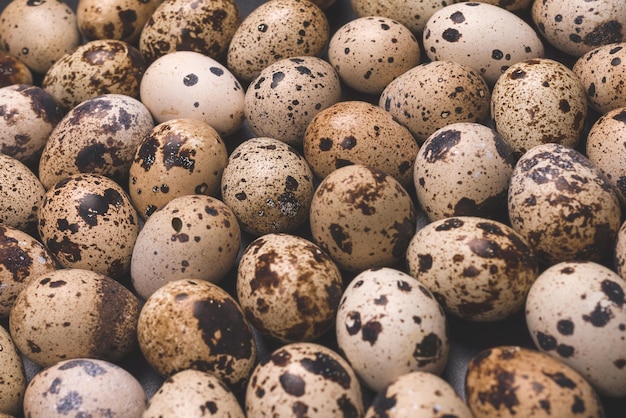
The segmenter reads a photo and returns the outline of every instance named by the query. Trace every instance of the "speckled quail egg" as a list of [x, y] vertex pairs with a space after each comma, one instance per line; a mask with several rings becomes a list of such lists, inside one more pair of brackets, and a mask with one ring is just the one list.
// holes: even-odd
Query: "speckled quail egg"
[[24, 365], [17, 349], [13, 342], [9, 333], [3, 326], [0, 326], [0, 417], [4, 414], [17, 416], [21, 413], [23, 400], [27, 382]]
[[498, 321], [506, 318], [522, 309], [527, 294], [538, 273], [538, 264], [533, 252], [523, 237], [509, 226], [500, 222], [477, 217], [461, 216], [441, 219], [430, 223], [418, 230], [409, 245], [406, 258], [410, 274], [430, 290], [448, 313], [467, 320], [478, 321]]
[[259, 237], [247, 246], [240, 259], [237, 272], [237, 297], [249, 321], [263, 334], [275, 339], [286, 342], [309, 341], [320, 337], [333, 325], [342, 291], [342, 277], [335, 263], [315, 244], [304, 238], [294, 235], [270, 233]]
[[16, 299], [11, 311], [9, 319], [10, 332], [19, 351], [36, 364], [45, 367], [62, 360], [84, 357], [95, 358], [111, 361], [119, 361], [137, 347], [137, 324], [140, 307], [138, 298], [119, 282], [107, 276], [88, 270], [70, 268], [55, 270], [32, 278]]
[[300, 342], [286, 345], [272, 352], [268, 359], [258, 364], [253, 372], [246, 390], [245, 407], [248, 418], [264, 417], [270, 412], [276, 416], [307, 416], [313, 418], [354, 417], [362, 417], [364, 412], [363, 400], [358, 378], [349, 364], [339, 354], [327, 347], [313, 343]]
[[45, 189], [35, 174], [25, 165], [18, 160], [7, 155], [0, 153], [0, 224], [10, 227], [30, 232], [36, 230], [38, 211], [44, 195]]
[[532, 27], [516, 14], [496, 5], [479, 2], [464, 2], [447, 6], [435, 12], [425, 24], [423, 39], [425, 52], [431, 60], [450, 60], [469, 66], [482, 75], [489, 85], [493, 85], [505, 70], [513, 64], [526, 59], [543, 57], [545, 52], [541, 40]]
[[552, 266], [541, 273], [529, 291], [526, 306], [526, 321], [533, 340], [538, 349], [561, 361], [576, 370], [592, 384], [599, 394], [615, 397], [626, 397], [626, 283], [617, 273], [602, 265], [591, 262], [563, 262]]
[[604, 259], [611, 252], [620, 224], [621, 213], [619, 201], [606, 177], [584, 156], [576, 150], [557, 144], [544, 144], [533, 147], [520, 158], [512, 174], [508, 196], [508, 207], [511, 226], [524, 237], [540, 259], [549, 264], [571, 260], [585, 260], [596, 261]]
[[517, 13], [521, 15], [524, 12], [531, 6], [532, 0], [481, 0], [482, 3], [486, 3], [488, 4], [495, 5], [504, 9]]
[[79, 46], [81, 39], [77, 24], [75, 12], [65, 1], [56, 0], [52, 1], [15, 0], [7, 3], [0, 16], [0, 37], [2, 41], [3, 49], [22, 61], [34, 72], [42, 74], [46, 72], [52, 64], [64, 55]]
[[329, 39], [329, 23], [325, 13], [313, 2], [305, 0], [273, 0], [261, 4], [250, 13], [243, 21], [234, 34], [228, 48], [227, 57], [228, 66], [239, 79], [248, 82], [257, 77], [262, 70], [269, 65], [281, 59], [297, 56], [320, 56], [325, 49]]
[[509, 144], [519, 156], [536, 145], [548, 143], [558, 143], [574, 148], [581, 140], [587, 114], [587, 100], [585, 90], [573, 71], [560, 62], [546, 58], [539, 58], [519, 62], [508, 68], [493, 88], [491, 100], [491, 113], [495, 128]]
[[129, 171], [135, 152], [143, 137], [147, 135], [154, 125], [150, 112], [140, 101], [127, 95], [117, 94], [106, 94], [86, 100], [70, 110], [55, 127], [45, 144], [39, 163], [39, 178], [45, 188], [49, 188], [59, 181], [73, 174], [84, 173], [94, 173], [107, 176], [120, 183], [127, 181]]
[[142, 418], [171, 418], [184, 416], [190, 418], [196, 417], [200, 418], [209, 415], [217, 415], [230, 418], [245, 418], [245, 415], [237, 399], [230, 389], [214, 374], [192, 369], [188, 369], [179, 372], [166, 379], [155, 394], [151, 398], [144, 413]]
[[217, 130], [220, 135], [225, 136], [232, 134], [241, 126], [244, 120], [244, 90], [233, 74], [224, 66], [217, 61], [200, 53], [191, 51], [177, 51], [166, 54], [155, 61], [147, 68], [141, 81], [140, 92], [141, 100], [151, 112], [156, 122], [161, 123], [171, 119], [185, 118], [198, 119], [207, 123]]
[[100, 273], [116, 279], [126, 273], [129, 267], [133, 248], [139, 230], [137, 214], [124, 190], [111, 179], [97, 174], [76, 174], [61, 180], [45, 193], [38, 214], [38, 231], [42, 242], [62, 266], [68, 268], [82, 268]]
[[415, 371], [401, 375], [380, 391], [373, 400], [366, 413], [365, 418], [401, 418], [410, 416], [416, 418], [474, 418], [468, 406], [449, 383], [440, 377], [432, 373], [421, 371]]
[[418, 370], [438, 374], [442, 372], [448, 360], [449, 348], [445, 315], [439, 304], [431, 292], [418, 281], [402, 271], [390, 268], [366, 269], [354, 277], [342, 295], [336, 319], [336, 336], [339, 349], [349, 362], [356, 373], [368, 388], [379, 391], [403, 374]]
[[0, 87], [5, 87], [14, 84], [26, 84], [33, 85], [33, 75], [30, 69], [22, 61], [10, 54], [4, 51], [0, 51]]
[[411, 187], [413, 180], [413, 167], [419, 147], [416, 141], [408, 129], [396, 122], [390, 114], [379, 107], [364, 101], [341, 101], [318, 113], [309, 124], [305, 132], [303, 143], [304, 156], [318, 178], [322, 179], [336, 169], [351, 164], [361, 164], [373, 167], [385, 172], [392, 176], [406, 188]]
[[129, 173], [129, 195], [135, 207], [141, 216], [146, 219], [157, 209], [176, 197], [194, 194], [217, 196], [220, 190], [222, 174], [228, 160], [228, 152], [224, 142], [216, 130], [203, 121], [195, 119], [173, 119], [155, 126], [141, 141], [136, 149]]
[[293, 146], [301, 146], [306, 128], [315, 115], [324, 109], [340, 101], [341, 95], [341, 84], [337, 74], [329, 63], [321, 58], [308, 56], [299, 56], [280, 60], [264, 68], [260, 73], [250, 84], [246, 92], [244, 108], [246, 118], [250, 128], [255, 135], [275, 138]]
[[328, 59], [343, 82], [354, 90], [364, 93], [378, 95], [395, 78], [420, 63], [420, 46], [416, 38], [406, 26], [390, 18], [378, 16], [369, 16], [352, 20], [341, 27], [331, 37], [328, 49]]
[[405, 253], [416, 227], [416, 210], [410, 196], [397, 180], [381, 171], [362, 165], [350, 165], [338, 169], [329, 174], [320, 184], [314, 194], [311, 205], [310, 218], [310, 227], [314, 241], [331, 256], [340, 268], [349, 271], [357, 271], [375, 267], [392, 266], [404, 259]]
[[140, 418], [145, 409], [146, 396], [140, 382], [129, 372], [119, 366], [107, 361], [85, 358], [62, 361], [38, 372], [30, 382], [26, 390], [24, 402], [24, 412], [26, 416], [34, 418], [61, 418], [71, 416], [77, 417], [110, 418]]
[[380, 96], [378, 105], [387, 111], [400, 123], [408, 128], [420, 144], [424, 142], [426, 138], [439, 129], [456, 122], [471, 122], [484, 123], [488, 117], [491, 97], [489, 88], [482, 76], [468, 66], [451, 61], [434, 61], [419, 65], [407, 71], [390, 82]]
[[615, 269], [622, 279], [626, 280], [626, 220], [621, 226], [618, 233], [613, 254], [614, 258]]
[[213, 373], [226, 383], [231, 390], [237, 392], [243, 389], [255, 364], [257, 349], [252, 329], [246, 320], [239, 304], [226, 291], [214, 284], [203, 280], [178, 280], [164, 285], [148, 298], [141, 311], [138, 324], [139, 346], [148, 363], [159, 373], [165, 376], [170, 376], [185, 369], [193, 369]]
[[232, 210], [217, 198], [203, 195], [186, 195], [172, 199], [147, 219], [137, 238], [132, 254], [131, 267], [130, 271], [133, 285], [138, 294], [145, 299], [168, 282], [188, 278], [219, 282], [233, 266], [240, 247], [241, 235], [239, 226]]
[[595, 391], [581, 375], [563, 363], [543, 353], [518, 346], [496, 346], [480, 352], [469, 361], [466, 379], [466, 400], [475, 418], [500, 417], [570, 417], [581, 416], [593, 418], [605, 417], [603, 407]]
[[307, 220], [314, 191], [313, 174], [308, 164], [302, 155], [291, 146], [277, 139], [264, 137], [250, 139], [240, 144], [231, 154], [222, 177], [221, 189], [224, 202], [233, 210], [243, 230], [255, 235], [262, 235], [266, 233], [292, 232]]
[[126, 42], [110, 39], [101, 39], [88, 42], [80, 46], [70, 53], [65, 55], [53, 64], [46, 73], [41, 85], [45, 90], [51, 94], [68, 110], [88, 99], [104, 94], [123, 94], [139, 100], [140, 83], [147, 66], [146, 62], [137, 49]]

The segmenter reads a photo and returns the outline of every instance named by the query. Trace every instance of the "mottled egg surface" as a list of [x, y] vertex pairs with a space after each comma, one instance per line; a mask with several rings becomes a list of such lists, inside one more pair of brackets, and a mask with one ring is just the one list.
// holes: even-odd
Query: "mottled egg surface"
[[26, 231], [30, 233], [36, 231], [39, 208], [45, 193], [45, 189], [36, 175], [25, 165], [18, 160], [5, 154], [0, 153], [0, 224], [13, 228]]
[[21, 357], [7, 329], [0, 325], [0, 416], [8, 417], [19, 415], [22, 411], [24, 394], [27, 384], [27, 379], [23, 362]]
[[32, 71], [22, 61], [5, 51], [0, 51], [0, 87], [5, 87], [14, 84], [27, 84], [32, 85], [34, 81]]
[[618, 233], [613, 254], [614, 256], [614, 261], [615, 271], [619, 274], [622, 279], [626, 280], [626, 220], [621, 226]]

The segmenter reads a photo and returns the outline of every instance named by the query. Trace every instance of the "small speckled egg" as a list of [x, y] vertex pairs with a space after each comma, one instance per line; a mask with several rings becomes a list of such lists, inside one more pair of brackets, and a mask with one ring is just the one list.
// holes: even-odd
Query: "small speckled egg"
[[4, 414], [18, 416], [22, 410], [22, 404], [27, 383], [24, 365], [17, 349], [13, 342], [9, 333], [3, 326], [0, 326], [0, 417]]
[[517, 346], [497, 346], [480, 352], [469, 361], [466, 379], [466, 397], [468, 405], [476, 418], [508, 417], [569, 417], [582, 416], [592, 418], [601, 418], [605, 416], [602, 404], [594, 390], [584, 378], [570, 367], [544, 353]]
[[495, 5], [478, 2], [464, 2], [447, 6], [434, 13], [425, 25], [423, 40], [426, 53], [431, 60], [450, 60], [469, 66], [482, 75], [489, 85], [493, 85], [497, 80], [511, 65], [523, 60], [544, 56], [544, 48], [540, 38], [529, 24], [512, 12]]
[[435, 61], [419, 65], [407, 71], [390, 82], [383, 91], [379, 99], [379, 106], [389, 112], [395, 120], [408, 128], [420, 144], [436, 130], [457, 122], [470, 122], [483, 123], [488, 119], [491, 96], [489, 88], [482, 76], [468, 66], [451, 61]]
[[88, 99], [104, 94], [123, 94], [139, 100], [140, 83], [147, 66], [146, 62], [137, 49], [126, 42], [110, 39], [101, 39], [88, 42], [80, 46], [70, 53], [65, 55], [52, 65], [46, 73], [42, 83], [42, 88], [51, 94], [68, 110]]
[[214, 59], [194, 51], [176, 51], [167, 54], [154, 61], [147, 69], [142, 79], [140, 89], [141, 100], [149, 109], [158, 124], [173, 119], [184, 118], [199, 119], [212, 126], [220, 135], [225, 136], [232, 134], [244, 123], [244, 90], [233, 74], [224, 66]]
[[258, 136], [265, 136], [277, 139], [293, 146], [301, 146], [306, 128], [315, 115], [324, 109], [338, 102], [341, 97], [341, 85], [338, 76], [330, 64], [321, 58], [308, 56], [303, 56], [279, 60], [265, 68], [261, 72], [251, 83], [246, 92], [244, 110], [250, 129]]
[[141, 216], [146, 219], [157, 209], [176, 197], [194, 194], [216, 196], [220, 190], [222, 174], [228, 160], [228, 155], [226, 146], [217, 131], [205, 122], [195, 119], [173, 119], [155, 126], [148, 134], [144, 136], [136, 150], [129, 174], [129, 195], [135, 207]]
[[18, 160], [7, 155], [0, 153], [0, 224], [10, 227], [30, 232], [36, 230], [37, 219], [39, 208], [45, 193], [45, 189], [35, 174], [25, 165]]
[[605, 266], [591, 262], [563, 262], [552, 266], [540, 274], [530, 290], [526, 304], [526, 322], [532, 338], [538, 349], [565, 363], [577, 371], [591, 383], [599, 394], [614, 397], [626, 397], [626, 282], [617, 274]]
[[185, 369], [194, 369], [215, 374], [235, 392], [239, 392], [244, 388], [255, 363], [257, 350], [253, 332], [237, 302], [225, 290], [210, 282], [199, 280], [178, 280], [164, 285], [148, 298], [141, 311], [138, 324], [139, 346], [149, 364], [161, 375], [170, 376]]
[[51, 272], [57, 268], [53, 257], [38, 240], [26, 233], [16, 229], [0, 225], [0, 318], [9, 316], [10, 310], [19, 294], [34, 277]]
[[369, 94], [379, 95], [393, 79], [420, 63], [420, 47], [416, 38], [406, 26], [390, 18], [373, 16], [354, 19], [338, 29], [331, 38], [328, 49], [328, 59], [343, 82], [350, 87], [357, 91]]
[[491, 102], [491, 113], [495, 128], [510, 145], [518, 157], [534, 146], [547, 143], [556, 143], [574, 148], [581, 140], [587, 114], [587, 100], [584, 88], [574, 73], [564, 64], [548, 58], [540, 58], [522, 61], [512, 65], [502, 76], [493, 88]]
[[138, 298], [120, 283], [111, 278], [92, 271], [79, 269], [60, 269], [32, 278], [16, 299], [9, 318], [10, 331], [16, 345], [22, 354], [38, 365], [45, 367], [62, 360], [84, 357], [95, 358], [111, 361], [119, 361], [137, 347], [137, 324], [140, 308]]
[[82, 358], [62, 361], [46, 369], [39, 371], [30, 382], [26, 390], [24, 404], [24, 415], [33, 418], [65, 418], [69, 416], [77, 417], [110, 418], [140, 418], [145, 409], [146, 396], [140, 382], [130, 373], [124, 369], [110, 362], [94, 359]]
[[506, 142], [492, 129], [481, 124], [464, 122], [452, 124], [438, 130], [425, 141], [418, 153], [415, 161], [413, 177], [418, 201], [428, 216], [432, 220], [453, 216], [478, 216], [502, 220], [506, 219], [507, 195], [509, 182], [514, 164], [513, 152]]
[[290, 145], [273, 138], [262, 137], [246, 140], [232, 152], [223, 173], [221, 188], [223, 200], [235, 213], [243, 230], [255, 235], [270, 233], [291, 232], [307, 221], [314, 191], [313, 174], [306, 160]]
[[475, 217], [462, 216], [441, 219], [430, 223], [419, 229], [411, 241], [407, 251], [406, 259], [410, 274], [430, 290], [448, 313], [467, 320], [478, 321], [498, 321], [506, 318], [522, 309], [527, 294], [538, 274], [538, 264], [533, 252], [523, 237], [509, 226], [496, 221]]
[[188, 369], [179, 372], [168, 378], [151, 398], [144, 413], [142, 418], [156, 418], [175, 417], [200, 418], [208, 415], [216, 415], [229, 418], [245, 418], [245, 415], [237, 399], [230, 389], [216, 376], [212, 374], [192, 369]]
[[363, 164], [383, 171], [392, 176], [407, 189], [413, 184], [413, 166], [419, 147], [416, 141], [408, 129], [396, 122], [390, 114], [379, 107], [364, 101], [341, 101], [318, 113], [308, 125], [303, 141], [304, 156], [318, 178], [322, 179], [336, 169], [351, 164]]
[[281, 59], [297, 56], [320, 56], [327, 45], [329, 38], [329, 22], [324, 12], [315, 3], [305, 0], [273, 0], [261, 4], [248, 15], [237, 29], [228, 48], [227, 59], [228, 66], [234, 74], [242, 80], [248, 82], [257, 77], [264, 68]]
[[39, 163], [39, 178], [46, 190], [69, 175], [81, 173], [92, 173], [105, 175], [120, 183], [125, 182], [136, 150], [142, 138], [148, 134], [154, 125], [150, 112], [140, 101], [129, 96], [120, 94], [106, 94], [86, 100], [70, 110], [55, 127], [45, 144]]
[[286, 345], [274, 351], [269, 358], [258, 365], [253, 372], [246, 390], [245, 403], [247, 418], [265, 417], [270, 410], [275, 416], [306, 416], [316, 418], [363, 417], [364, 409], [361, 390], [357, 376], [348, 363], [336, 352], [319, 344], [300, 342]]
[[4, 51], [0, 51], [0, 87], [5, 87], [14, 84], [26, 84], [33, 85], [33, 76], [31, 70], [21, 61], [17, 58]]
[[139, 226], [136, 212], [122, 187], [109, 178], [95, 174], [76, 174], [62, 180], [49, 189], [44, 196], [38, 214], [38, 231], [42, 242], [62, 266], [68, 268], [82, 268], [100, 273], [116, 279], [126, 273], [129, 267], [134, 244], [137, 237]]
[[449, 383], [440, 377], [432, 373], [421, 371], [414, 371], [400, 376], [379, 392], [366, 412], [365, 418], [402, 418], [406, 417], [421, 418], [474, 418], [468, 406]]
[[369, 389], [379, 391], [403, 374], [415, 371], [423, 371], [438, 374], [442, 372], [448, 360], [449, 348], [445, 315], [434, 295], [419, 282], [407, 274], [391, 268], [378, 268], [361, 271], [348, 285], [342, 296], [336, 319], [336, 336], [339, 349], [350, 363], [356, 373]]
[[329, 254], [342, 270], [357, 271], [375, 267], [391, 266], [404, 259], [407, 246], [415, 232], [416, 224], [416, 210], [410, 196], [397, 180], [381, 171], [362, 165], [350, 165], [338, 169], [329, 174], [316, 189], [311, 205], [310, 226], [314, 241]]
[[544, 144], [533, 147], [520, 158], [512, 174], [508, 196], [508, 209], [512, 227], [525, 237], [542, 261], [552, 264], [562, 261], [575, 260], [601, 260], [611, 253], [620, 224], [621, 211], [618, 199], [607, 179], [587, 158], [577, 151], [559, 144]]
[[240, 229], [234, 214], [229, 207], [216, 198], [203, 195], [186, 195], [172, 199], [149, 217], [138, 235], [133, 251], [130, 271], [134, 288], [142, 298], [146, 299], [159, 288], [171, 281], [190, 278], [219, 282], [233, 266], [240, 247], [241, 237]]

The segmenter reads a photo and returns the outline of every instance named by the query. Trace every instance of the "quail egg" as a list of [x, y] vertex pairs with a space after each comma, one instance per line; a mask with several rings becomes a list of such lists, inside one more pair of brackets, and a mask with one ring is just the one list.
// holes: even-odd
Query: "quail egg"
[[27, 84], [32, 85], [34, 80], [31, 70], [20, 60], [7, 52], [0, 50], [0, 87], [4, 87], [16, 84]]
[[0, 153], [0, 224], [6, 226], [29, 232], [35, 232], [37, 223], [39, 208], [45, 193], [45, 189], [35, 174], [25, 165], [18, 160], [5, 154]]
[[0, 416], [5, 416], [19, 415], [22, 410], [22, 404], [27, 383], [27, 379], [23, 362], [21, 357], [9, 333], [4, 327], [0, 325]]

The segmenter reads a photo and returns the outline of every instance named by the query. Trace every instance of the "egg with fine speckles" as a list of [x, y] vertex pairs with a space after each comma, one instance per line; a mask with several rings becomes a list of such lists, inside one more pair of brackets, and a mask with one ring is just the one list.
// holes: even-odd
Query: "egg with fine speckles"
[[25, 165], [18, 160], [0, 152], [0, 224], [6, 226], [30, 232], [36, 231], [37, 219], [40, 205], [45, 193], [45, 189], [36, 175]]
[[449, 4], [457, 2], [459, 0], [388, 0], [384, 1], [376, 0], [350, 0], [350, 3], [357, 17], [382, 16], [393, 19], [401, 23], [411, 30], [416, 36], [422, 34], [425, 25], [428, 19], [438, 10]]
[[27, 383], [25, 368], [21, 357], [8, 331], [0, 324], [0, 417], [8, 418], [19, 415], [21, 412], [24, 394]]

